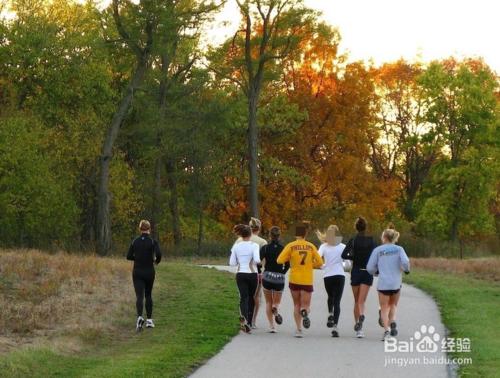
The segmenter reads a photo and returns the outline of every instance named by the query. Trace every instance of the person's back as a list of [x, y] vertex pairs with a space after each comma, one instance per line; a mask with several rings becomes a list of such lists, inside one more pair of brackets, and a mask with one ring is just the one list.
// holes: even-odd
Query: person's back
[[344, 258], [351, 258], [353, 261], [353, 268], [358, 269], [366, 269], [366, 265], [374, 248], [377, 246], [372, 236], [367, 236], [362, 233], [361, 232], [349, 241], [344, 250]]
[[[259, 248], [261, 248], [267, 244], [267, 241], [259, 236], [255, 234], [252, 234], [249, 240], [259, 245]], [[243, 241], [243, 240], [240, 236], [235, 242], [235, 243], [239, 243]]]
[[284, 249], [278, 258], [277, 263], [282, 264], [288, 261], [290, 262], [290, 275], [289, 282], [300, 285], [312, 285], [313, 281], [313, 269], [318, 268], [322, 266], [322, 262], [314, 245], [304, 239], [299, 239], [288, 244]]
[[146, 327], [151, 328], [155, 327], [152, 318], [153, 304], [152, 297], [152, 293], [155, 277], [155, 273], [154, 264], [159, 264], [162, 258], [162, 254], [158, 243], [150, 236], [151, 226], [149, 221], [145, 220], [141, 220], [139, 226], [141, 233], [130, 245], [127, 255], [127, 260], [134, 261], [132, 276], [134, 287], [136, 294], [136, 305], [137, 315], [136, 330], [141, 331], [144, 324], [143, 311], [143, 305], [144, 297], [146, 300], [146, 310], [147, 314]]
[[379, 276], [377, 286], [380, 307], [379, 314], [379, 323], [384, 329], [384, 333], [382, 339], [383, 342], [389, 337], [395, 337], [398, 333], [396, 321], [396, 313], [401, 292], [402, 282], [402, 270], [409, 274], [410, 267], [410, 263], [407, 255], [402, 247], [395, 244], [399, 238], [399, 233], [392, 227], [384, 230], [382, 234], [381, 239], [383, 244], [375, 249], [370, 257], [367, 266], [367, 271], [374, 275], [378, 270]]
[[284, 246], [278, 241], [273, 240], [268, 244], [265, 245], [261, 248], [260, 253], [261, 261], [265, 259], [265, 271], [280, 273], [285, 274], [289, 267], [289, 263], [283, 264], [277, 264], [277, 258], [284, 248]]
[[149, 234], [141, 234], [141, 236], [137, 237], [132, 243], [129, 249], [129, 252], [126, 258], [134, 261], [134, 270], [149, 271], [154, 270], [154, 263], [159, 263], [161, 259], [161, 253], [159, 249], [158, 244], [155, 240], [151, 238]]
[[323, 257], [325, 261], [324, 268], [324, 275], [325, 277], [337, 275], [341, 275], [344, 276], [342, 253], [345, 247], [345, 244], [341, 243], [337, 245], [330, 245], [324, 242], [320, 247], [318, 253]]
[[259, 246], [255, 243], [249, 240], [239, 242], [234, 245], [231, 250], [230, 265], [233, 266], [239, 265], [238, 272], [243, 273], [252, 273], [256, 272], [255, 268], [255, 264], [260, 262], [259, 250]]
[[402, 270], [409, 271], [409, 260], [403, 248], [400, 246], [393, 244], [384, 244], [376, 248], [375, 248], [367, 266], [367, 270], [372, 274], [378, 271], [379, 275], [377, 287], [378, 290], [396, 290], [400, 288], [402, 283]]

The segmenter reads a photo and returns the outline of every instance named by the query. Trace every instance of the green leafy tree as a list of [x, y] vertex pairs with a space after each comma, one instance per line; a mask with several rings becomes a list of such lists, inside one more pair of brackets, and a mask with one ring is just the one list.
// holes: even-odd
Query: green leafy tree
[[0, 118], [0, 184], [0, 241], [5, 245], [19, 245], [27, 247], [43, 246], [49, 247], [55, 244], [64, 247], [72, 246], [67, 242], [77, 234], [78, 216], [78, 208], [74, 197], [71, 192], [71, 181], [52, 169], [57, 163], [57, 155], [52, 154], [47, 142], [47, 136], [38, 120], [21, 113]]
[[427, 120], [435, 125], [443, 147], [444, 157], [431, 172], [431, 178], [424, 186], [425, 192], [420, 200], [422, 204], [417, 220], [423, 230], [430, 232], [433, 224], [439, 224], [441, 235], [455, 241], [471, 235], [492, 233], [493, 215], [489, 210], [490, 203], [494, 200], [499, 176], [499, 167], [497, 162], [499, 143], [497, 101], [494, 93], [498, 90], [498, 83], [494, 74], [482, 61], [468, 60], [461, 62], [449, 60], [443, 62], [433, 62], [420, 79], [428, 102]]
[[98, 145], [102, 144], [104, 127], [113, 110], [113, 102], [117, 94], [107, 49], [100, 36], [100, 20], [98, 12], [92, 3], [81, 4], [73, 1], [34, 1], [18, 0], [10, 3], [15, 17], [3, 21], [4, 37], [0, 42], [0, 79], [8, 83], [5, 88], [5, 108], [14, 109], [35, 115], [50, 137], [47, 142], [58, 157], [53, 169], [64, 174], [65, 178], [70, 181], [80, 209], [80, 231], [78, 239], [82, 247], [92, 243], [95, 233], [96, 185], [97, 158], [100, 153]]

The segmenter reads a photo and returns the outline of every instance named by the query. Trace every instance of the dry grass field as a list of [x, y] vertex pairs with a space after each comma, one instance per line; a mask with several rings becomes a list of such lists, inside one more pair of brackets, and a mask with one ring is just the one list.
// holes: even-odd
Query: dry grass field
[[49, 254], [34, 250], [17, 250], [0, 250], [0, 306], [2, 313], [0, 320], [0, 354], [21, 346], [42, 346], [49, 343], [52, 347], [69, 352], [78, 350], [82, 340], [91, 339], [104, 330], [113, 328], [113, 318], [121, 311], [133, 295], [130, 279], [130, 264], [124, 260], [101, 258], [93, 256], [80, 256], [63, 253]]
[[486, 258], [468, 259], [460, 260], [456, 259], [434, 258], [411, 258], [412, 268], [417, 268], [429, 271], [456, 274], [466, 274], [478, 279], [489, 280], [500, 282], [500, 258]]

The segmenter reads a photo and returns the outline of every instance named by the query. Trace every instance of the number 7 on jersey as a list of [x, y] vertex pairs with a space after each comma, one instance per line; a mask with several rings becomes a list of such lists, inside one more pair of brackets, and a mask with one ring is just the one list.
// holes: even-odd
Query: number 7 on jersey
[[300, 251], [299, 254], [301, 257], [301, 263], [299, 264], [304, 265], [305, 265], [305, 261], [307, 256], [307, 251]]

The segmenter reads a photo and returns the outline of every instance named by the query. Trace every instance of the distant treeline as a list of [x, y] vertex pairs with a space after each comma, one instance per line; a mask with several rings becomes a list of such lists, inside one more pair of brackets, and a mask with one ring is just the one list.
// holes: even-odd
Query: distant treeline
[[99, 9], [93, 2], [25, 0], [7, 1], [9, 17], [0, 20], [0, 245], [97, 251], [103, 254], [123, 249], [135, 232], [139, 218], [152, 219], [156, 236], [166, 245], [185, 246], [186, 253], [208, 253], [218, 240], [227, 240], [232, 225], [259, 215], [266, 229], [275, 224], [286, 229], [298, 221], [309, 220], [313, 228], [337, 223], [345, 235], [351, 234], [354, 217], [364, 214], [375, 231], [392, 221], [420, 256], [437, 244], [456, 246], [442, 253], [458, 255], [477, 243], [486, 254], [497, 249], [500, 230], [500, 89], [498, 77], [480, 58], [413, 63], [402, 60], [377, 66], [362, 62], [350, 62], [347, 55], [339, 53], [340, 31], [321, 22], [318, 14], [297, 1], [240, 2], [241, 28], [222, 45], [207, 47], [204, 43], [210, 20], [221, 9], [218, 1], [186, 0], [154, 2], [113, 1], [106, 9]]

